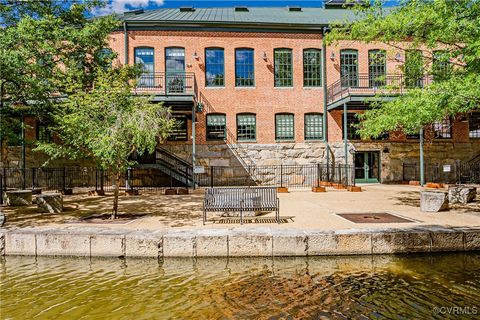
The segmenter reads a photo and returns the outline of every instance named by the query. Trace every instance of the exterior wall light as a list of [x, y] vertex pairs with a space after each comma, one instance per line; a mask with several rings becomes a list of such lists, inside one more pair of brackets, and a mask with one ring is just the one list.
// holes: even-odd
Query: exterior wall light
[[402, 62], [402, 57], [400, 53], [396, 53], [395, 58], [396, 61], [401, 62]]
[[335, 53], [333, 52], [331, 52], [330, 58], [333, 62], [335, 59]]
[[267, 55], [267, 54], [264, 50], [263, 54], [263, 58], [266, 62], [268, 58]]
[[195, 51], [193, 55], [193, 58], [197, 60], [199, 59], [199, 56], [196, 51]]

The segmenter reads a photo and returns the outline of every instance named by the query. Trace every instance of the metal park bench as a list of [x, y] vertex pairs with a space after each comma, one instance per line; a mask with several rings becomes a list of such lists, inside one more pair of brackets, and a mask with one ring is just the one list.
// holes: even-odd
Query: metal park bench
[[243, 224], [243, 218], [244, 212], [261, 211], [275, 211], [275, 221], [280, 224], [279, 207], [279, 200], [277, 196], [277, 192], [275, 187], [230, 187], [226, 188], [207, 188], [205, 191], [205, 198], [203, 206], [203, 224], [205, 224], [207, 217], [207, 212], [239, 212], [240, 219], [240, 223]]

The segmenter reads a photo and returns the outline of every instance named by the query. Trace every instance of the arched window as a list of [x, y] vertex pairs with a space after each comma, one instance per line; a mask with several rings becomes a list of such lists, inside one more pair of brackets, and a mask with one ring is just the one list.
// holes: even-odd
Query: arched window
[[280, 48], [278, 49], [274, 49], [274, 78], [275, 87], [289, 87], [293, 86], [293, 64], [292, 49], [284, 48]]
[[226, 139], [226, 114], [207, 114], [206, 119], [206, 139], [209, 141], [217, 141]]
[[237, 141], [256, 141], [256, 115], [251, 113], [243, 113], [241, 114], [237, 114]]
[[383, 50], [369, 50], [368, 54], [369, 72], [369, 87], [378, 87], [385, 86], [386, 82], [386, 52]]
[[155, 83], [154, 70], [154, 49], [150, 47], [138, 47], [134, 49], [134, 63], [141, 65], [142, 69], [142, 73], [138, 80], [137, 86], [140, 88], [150, 88], [155, 86], [154, 81]]
[[305, 87], [320, 87], [322, 84], [322, 53], [320, 49], [305, 49], [303, 52], [303, 59], [304, 79], [303, 79]]
[[294, 115], [290, 113], [279, 113], [275, 115], [275, 139], [280, 141], [285, 140], [294, 140]]
[[347, 87], [358, 87], [358, 51], [353, 49], [345, 49], [340, 51], [340, 74], [342, 81], [342, 86]]
[[254, 50], [249, 48], [236, 48], [235, 51], [235, 85], [238, 87], [251, 87], [255, 85], [254, 62]]
[[225, 84], [224, 59], [224, 48], [205, 48], [205, 85], [209, 87], [224, 86]]
[[304, 124], [304, 136], [305, 140], [319, 140], [323, 138], [323, 114], [319, 113], [307, 113], [306, 115], [305, 113]]

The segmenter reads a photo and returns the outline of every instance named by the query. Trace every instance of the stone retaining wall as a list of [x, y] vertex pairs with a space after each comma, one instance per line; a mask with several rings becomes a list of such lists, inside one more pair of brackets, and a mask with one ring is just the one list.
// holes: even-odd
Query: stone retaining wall
[[143, 231], [113, 230], [97, 228], [80, 228], [58, 229], [33, 228], [29, 229], [0, 230], [0, 255], [67, 256], [157, 257], [204, 257], [273, 256], [308, 256], [377, 254], [452, 251], [469, 251], [480, 250], [480, 229], [462, 228], [428, 228], [373, 230], [342, 230], [333, 232], [262, 228], [211, 229], [172, 231]]

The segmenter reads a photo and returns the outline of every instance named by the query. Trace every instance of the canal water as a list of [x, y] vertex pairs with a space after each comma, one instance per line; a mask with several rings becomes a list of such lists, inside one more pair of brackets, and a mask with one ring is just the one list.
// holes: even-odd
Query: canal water
[[455, 254], [298, 258], [178, 259], [106, 259], [27, 257], [3, 257], [0, 261], [0, 314], [2, 319], [393, 319], [480, 319], [480, 253]]

